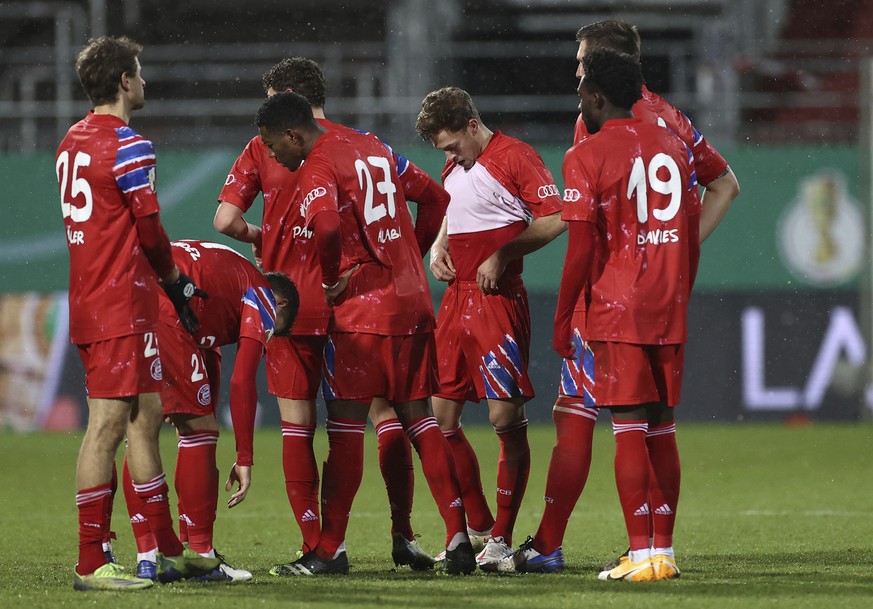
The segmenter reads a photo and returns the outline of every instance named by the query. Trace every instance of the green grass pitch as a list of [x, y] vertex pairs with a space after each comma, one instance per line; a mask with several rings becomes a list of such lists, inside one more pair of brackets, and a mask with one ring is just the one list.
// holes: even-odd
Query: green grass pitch
[[[457, 577], [392, 569], [386, 494], [378, 471], [374, 433], [368, 430], [364, 482], [353, 507], [347, 543], [352, 570], [350, 577], [279, 579], [266, 574], [272, 563], [288, 560], [300, 541], [284, 493], [278, 429], [257, 432], [253, 489], [244, 503], [230, 511], [224, 506], [228, 493], [221, 491], [215, 543], [233, 564], [253, 571], [254, 582], [235, 586], [180, 583], [134, 593], [74, 593], [71, 572], [76, 558], [74, 467], [81, 435], [0, 435], [3, 465], [0, 471], [0, 607], [165, 607], [171, 609], [195, 607], [345, 607], [475, 607], [502, 608], [601, 607], [736, 608], [761, 607], [873, 607], [873, 425], [815, 425], [797, 428], [778, 425], [680, 425], [678, 438], [683, 461], [683, 493], [679, 508], [676, 539], [677, 561], [684, 574], [679, 580], [641, 584], [599, 582], [595, 568], [625, 548], [626, 539], [613, 480], [612, 463], [613, 441], [608, 426], [598, 426], [590, 480], [570, 523], [564, 546], [567, 570], [561, 575], [483, 575]], [[542, 498], [554, 431], [548, 424], [531, 427], [532, 467], [528, 491], [516, 529], [516, 544], [535, 530], [542, 508]], [[413, 521], [423, 547], [436, 554], [445, 536], [441, 523], [418, 466]], [[469, 427], [467, 433], [478, 452], [488, 494], [494, 489], [497, 443], [489, 427]], [[115, 507], [116, 552], [122, 564], [133, 565], [135, 550], [120, 491]], [[225, 430], [218, 450], [222, 480], [233, 460], [233, 435]], [[162, 437], [166, 471], [173, 472], [175, 443], [171, 432]], [[320, 461], [327, 455], [323, 427], [316, 443]]]

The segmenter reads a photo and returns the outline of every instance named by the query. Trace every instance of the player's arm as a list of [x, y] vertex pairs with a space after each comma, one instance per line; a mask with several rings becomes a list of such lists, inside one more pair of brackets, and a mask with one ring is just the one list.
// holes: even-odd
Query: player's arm
[[322, 285], [328, 305], [332, 306], [337, 296], [342, 293], [348, 284], [349, 274], [339, 275], [342, 252], [341, 222], [338, 211], [334, 209], [324, 209], [313, 216], [308, 222], [313, 231], [322, 274]]
[[571, 358], [575, 352], [571, 342], [572, 334], [572, 320], [574, 309], [591, 274], [598, 238], [596, 223], [587, 221], [570, 221], [568, 244], [559, 291], [558, 300], [554, 321], [552, 347], [562, 358]]
[[228, 502], [228, 507], [232, 508], [244, 500], [251, 485], [251, 470], [253, 463], [253, 439], [257, 400], [256, 372], [264, 352], [263, 344], [249, 337], [240, 337], [230, 384], [230, 410], [235, 436], [237, 457], [226, 485], [226, 490], [231, 491], [236, 483], [240, 486]]
[[252, 205], [256, 197], [262, 190], [260, 179], [260, 168], [264, 157], [258, 152], [263, 147], [258, 138], [254, 138], [246, 146], [233, 165], [218, 198], [219, 204], [213, 220], [214, 228], [219, 232], [239, 241], [252, 244], [254, 256], [259, 265], [261, 256], [261, 228], [246, 221], [244, 214]]
[[725, 216], [733, 202], [739, 194], [739, 184], [734, 174], [728, 166], [722, 175], [705, 185], [705, 190], [701, 199], [702, 209], [700, 220], [700, 244], [715, 230]]
[[705, 188], [701, 201], [703, 209], [700, 219], [700, 239], [701, 243], [712, 233], [724, 217], [732, 203], [739, 193], [739, 185], [735, 175], [731, 170], [725, 158], [706, 139], [695, 127], [689, 118], [676, 108], [671, 106], [675, 128], [668, 125], [677, 134], [685, 133], [679, 137], [690, 146], [694, 156], [694, 167], [699, 184]]
[[559, 211], [549, 215], [537, 218], [521, 233], [496, 251], [480, 265], [477, 271], [477, 282], [483, 293], [488, 294], [496, 293], [498, 281], [503, 274], [507, 265], [511, 262], [537, 250], [549, 243], [567, 230], [567, 223], [562, 219]]
[[450, 199], [448, 192], [427, 174], [413, 163], [406, 161], [406, 168], [400, 177], [400, 181], [407, 199], [417, 204], [417, 210], [415, 226], [415, 235], [422, 257], [426, 255], [434, 242], [440, 230]]
[[536, 151], [531, 147], [525, 145], [520, 147], [517, 155], [511, 157], [512, 171], [516, 177], [520, 198], [525, 201], [534, 216], [534, 220], [525, 231], [500, 248], [481, 264], [477, 270], [477, 282], [482, 292], [486, 294], [496, 293], [498, 281], [509, 263], [544, 246], [566, 230], [566, 225], [561, 218], [562, 204], [554, 178]]
[[226, 201], [220, 201], [213, 220], [214, 227], [218, 232], [245, 243], [253, 243], [260, 242], [261, 236], [261, 227], [250, 223], [244, 218], [244, 213], [242, 209], [235, 205]]
[[432, 273], [437, 280], [446, 282], [453, 280], [456, 276], [456, 271], [448, 247], [447, 224], [447, 218], [444, 216], [440, 229], [434, 242], [430, 250], [430, 269]]
[[136, 217], [136, 227], [141, 247], [149, 263], [155, 271], [160, 279], [161, 284], [173, 304], [186, 331], [193, 335], [197, 332], [199, 321], [190, 306], [190, 300], [195, 296], [207, 298], [207, 293], [198, 288], [190, 277], [180, 272], [173, 259], [169, 240], [157, 213]]

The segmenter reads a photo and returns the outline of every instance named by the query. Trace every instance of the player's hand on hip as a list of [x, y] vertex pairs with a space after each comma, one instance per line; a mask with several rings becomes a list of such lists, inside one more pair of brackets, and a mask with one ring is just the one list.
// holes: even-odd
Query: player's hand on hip
[[252, 242], [252, 251], [255, 262], [258, 268], [262, 270], [262, 250], [260, 241]]
[[496, 251], [477, 268], [477, 283], [481, 291], [487, 295], [495, 294], [499, 291], [498, 284], [499, 280], [505, 270], [506, 266]]
[[330, 287], [322, 286], [324, 288], [327, 304], [332, 307], [339, 296], [347, 287], [351, 276], [361, 265], [355, 265], [355, 266], [343, 273], [335, 285]]
[[575, 348], [571, 339], [572, 333], [569, 327], [556, 326], [553, 330], [552, 345], [553, 350], [560, 356], [565, 359], [576, 359]]
[[190, 305], [190, 300], [196, 296], [204, 299], [208, 298], [208, 294], [204, 291], [196, 286], [193, 280], [188, 276], [180, 272], [177, 280], [173, 284], [164, 285], [164, 288], [174, 307], [186, 331], [193, 335], [196, 335], [199, 325], [199, 320]]
[[233, 491], [234, 485], [238, 485], [238, 490], [234, 492], [227, 504], [228, 508], [232, 508], [239, 504], [244, 500], [251, 485], [251, 466], [241, 466], [234, 462], [225, 486], [225, 491]]
[[456, 278], [456, 271], [450, 254], [448, 248], [441, 244], [436, 244], [431, 248], [430, 255], [430, 269], [432, 273], [437, 280], [447, 282]]

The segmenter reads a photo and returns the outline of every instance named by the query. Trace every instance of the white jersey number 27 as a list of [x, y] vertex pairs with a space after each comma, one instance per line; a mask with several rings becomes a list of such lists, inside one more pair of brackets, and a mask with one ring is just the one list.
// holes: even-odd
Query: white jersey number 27
[[[356, 159], [355, 164], [360, 188], [365, 190], [364, 218], [367, 225], [380, 220], [387, 215], [394, 219], [396, 212], [395, 195], [397, 188], [391, 179], [391, 166], [388, 158], [376, 156], [369, 156], [366, 163], [361, 159]], [[385, 195], [385, 202], [375, 202], [374, 181], [368, 164], [382, 172], [383, 179], [375, 184], [375, 188], [381, 195]]]

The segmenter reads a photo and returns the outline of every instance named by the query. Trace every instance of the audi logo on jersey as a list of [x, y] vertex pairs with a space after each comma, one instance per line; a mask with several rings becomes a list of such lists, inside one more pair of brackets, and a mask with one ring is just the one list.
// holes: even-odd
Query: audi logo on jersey
[[538, 198], [543, 199], [553, 196], [560, 196], [560, 192], [555, 184], [550, 184], [539, 187], [538, 192]]
[[565, 189], [564, 194], [563, 200], [566, 202], [575, 202], [581, 199], [581, 194], [579, 190], [574, 188]]
[[309, 192], [303, 200], [301, 204], [300, 209], [301, 215], [305, 218], [309, 207], [314, 200], [318, 198], [327, 194], [327, 190], [323, 187], [317, 187]]

